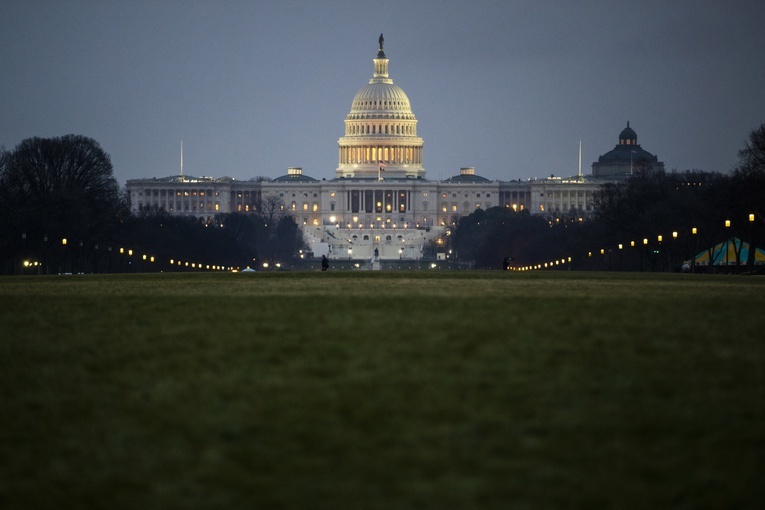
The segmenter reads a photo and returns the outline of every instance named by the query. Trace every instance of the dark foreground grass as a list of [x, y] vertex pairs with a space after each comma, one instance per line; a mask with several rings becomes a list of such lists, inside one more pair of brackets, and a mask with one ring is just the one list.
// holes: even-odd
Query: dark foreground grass
[[765, 439], [765, 280], [752, 277], [570, 273], [426, 272], [153, 275], [2, 278], [0, 286], [0, 508], [231, 509], [755, 508], [765, 508]]

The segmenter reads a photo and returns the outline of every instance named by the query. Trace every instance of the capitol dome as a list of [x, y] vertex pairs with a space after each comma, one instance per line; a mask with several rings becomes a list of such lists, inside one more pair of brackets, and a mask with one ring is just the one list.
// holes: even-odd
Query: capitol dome
[[358, 91], [353, 100], [350, 111], [345, 120], [345, 136], [338, 140], [340, 152], [337, 178], [381, 178], [381, 174], [385, 171], [385, 178], [402, 177], [423, 177], [425, 172], [422, 166], [422, 139], [417, 136], [417, 120], [411, 109], [409, 98], [403, 90], [393, 82], [388, 73], [388, 61], [383, 50], [383, 39], [381, 34], [380, 39], [380, 47], [374, 62], [374, 73], [368, 84]]

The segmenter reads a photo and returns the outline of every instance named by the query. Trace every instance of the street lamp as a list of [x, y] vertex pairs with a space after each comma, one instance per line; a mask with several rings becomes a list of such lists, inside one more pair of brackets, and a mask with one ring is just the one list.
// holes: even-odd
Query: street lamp
[[691, 232], [695, 240], [694, 245], [694, 251], [692, 255], [691, 264], [691, 272], [695, 274], [695, 262], [698, 250], [698, 240], [697, 233], [698, 235], [698, 230], [696, 227], [692, 227]]

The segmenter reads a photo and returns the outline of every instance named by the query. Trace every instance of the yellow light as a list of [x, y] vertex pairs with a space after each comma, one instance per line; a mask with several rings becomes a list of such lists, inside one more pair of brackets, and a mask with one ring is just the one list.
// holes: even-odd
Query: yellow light
[[600, 252], [602, 255], [606, 252], [605, 251], [604, 249], [601, 249]]
[[30, 264], [28, 260], [25, 260], [23, 263], [24, 267], [28, 267]]
[[663, 239], [663, 236], [662, 235], [658, 235], [657, 238], [658, 242], [660, 242], [661, 243]]
[[142, 255], [142, 260], [147, 260], [147, 255], [145, 254]]
[[120, 254], [124, 254], [124, 248], [120, 248]]
[[728, 228], [731, 226], [731, 221], [727, 219], [725, 221], [725, 227]]
[[588, 257], [591, 257], [592, 256], [592, 252], [590, 250], [588, 253]]
[[128, 255], [131, 256], [132, 256], [133, 252], [131, 248], [129, 251], [128, 249]]
[[672, 234], [672, 236], [675, 240], [678, 236], [678, 232], [677, 231], [673, 231]]
[[150, 258], [150, 262], [152, 262], [152, 264], [155, 260], [154, 256], [151, 256]]
[[66, 238], [62, 238], [62, 245], [66, 245], [67, 244], [67, 240]]
[[643, 244], [646, 245], [648, 244], [648, 239], [646, 238], [643, 239]]
[[693, 227], [692, 230], [691, 229], [693, 235], [696, 235], [697, 233], [697, 228], [695, 227]]
[[635, 246], [635, 242], [634, 240], [630, 242], [630, 246], [633, 247]]
[[623, 249], [623, 244], [620, 243], [618, 246], [618, 249], [621, 250]]
[[755, 220], [755, 215], [754, 213], [750, 213], [749, 216], [749, 220], [750, 222], [754, 222]]
[[174, 265], [174, 260], [172, 259], [170, 259], [170, 264], [173, 265]]

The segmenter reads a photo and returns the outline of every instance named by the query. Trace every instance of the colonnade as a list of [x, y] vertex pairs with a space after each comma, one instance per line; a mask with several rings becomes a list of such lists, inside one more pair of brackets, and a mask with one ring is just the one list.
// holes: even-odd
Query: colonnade
[[348, 147], [340, 147], [339, 160], [341, 164], [377, 164], [382, 161], [386, 164], [422, 164], [422, 146], [379, 146], [375, 147], [363, 146], [350, 146]]

